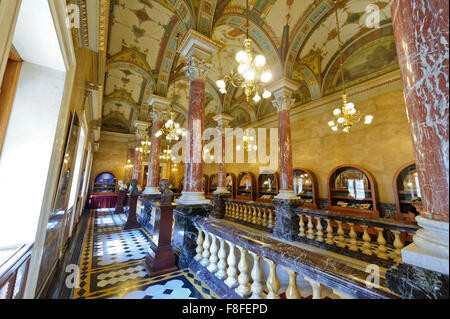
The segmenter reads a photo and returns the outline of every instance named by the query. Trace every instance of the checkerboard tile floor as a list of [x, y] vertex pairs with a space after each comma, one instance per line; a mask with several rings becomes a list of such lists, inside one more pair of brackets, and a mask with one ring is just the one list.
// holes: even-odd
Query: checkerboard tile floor
[[122, 226], [126, 220], [126, 216], [113, 214], [111, 210], [92, 211], [86, 235], [84, 241], [80, 261], [80, 278], [79, 287], [74, 289], [72, 299], [188, 299], [209, 299], [218, 297], [193, 273], [187, 269], [156, 277], [150, 278], [143, 266], [143, 262], [150, 244], [151, 236], [145, 229], [122, 230]]

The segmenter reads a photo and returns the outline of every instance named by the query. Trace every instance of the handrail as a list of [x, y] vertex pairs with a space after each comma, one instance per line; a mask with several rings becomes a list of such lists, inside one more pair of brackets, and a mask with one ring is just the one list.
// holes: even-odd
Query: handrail
[[[310, 251], [284, 241], [280, 241], [245, 229], [220, 220], [196, 216], [193, 221], [198, 231], [196, 254], [194, 260], [207, 269], [242, 297], [278, 299], [280, 286], [276, 270], [277, 265], [283, 266], [289, 276], [289, 286], [286, 291], [286, 298], [291, 299], [299, 299], [301, 295], [296, 282], [298, 274], [303, 275], [305, 280], [309, 282], [313, 289], [313, 299], [319, 299], [321, 295], [320, 291], [323, 286], [333, 290], [335, 296], [359, 298], [400, 298], [388, 289], [387, 290], [383, 276], [379, 276], [379, 285], [366, 285], [372, 272], [367, 272], [336, 257], [325, 255]], [[270, 273], [267, 277], [266, 283], [268, 294], [264, 293], [262, 288], [264, 280], [260, 262], [260, 256], [270, 267]], [[253, 257], [253, 268], [250, 274], [253, 282], [250, 286], [249, 265], [247, 261], [247, 253]], [[235, 247], [239, 248], [239, 276], [236, 268], [237, 260], [235, 253]], [[229, 249], [226, 249], [226, 243]]]
[[9, 299], [22, 298], [27, 278], [30, 261], [32, 252], [33, 244], [27, 244], [22, 246], [4, 263], [0, 267], [0, 299]]

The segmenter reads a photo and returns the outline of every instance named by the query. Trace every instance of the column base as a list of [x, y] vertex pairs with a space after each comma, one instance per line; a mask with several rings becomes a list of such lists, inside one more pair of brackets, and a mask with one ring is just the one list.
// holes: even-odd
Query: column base
[[449, 273], [449, 222], [436, 221], [419, 216], [415, 218], [421, 228], [413, 237], [413, 243], [402, 249], [402, 257], [403, 263], [442, 273], [448, 275]]
[[275, 198], [273, 202], [276, 212], [276, 223], [274, 228], [273, 233], [276, 237], [287, 240], [294, 240], [298, 234], [299, 230], [299, 216], [294, 213], [294, 209], [298, 208], [302, 202], [297, 196], [293, 199], [284, 199]]
[[274, 199], [287, 200], [298, 200], [299, 198], [300, 197], [296, 196], [294, 191], [292, 190], [280, 190], [278, 195], [274, 197]]
[[176, 201], [178, 204], [185, 205], [209, 205], [211, 200], [207, 200], [203, 192], [182, 192], [182, 196]]
[[217, 187], [216, 191], [213, 192], [213, 194], [231, 194], [227, 188], [225, 187]]
[[159, 189], [159, 187], [146, 187], [146, 188], [142, 194], [145, 195], [161, 195], [161, 193]]

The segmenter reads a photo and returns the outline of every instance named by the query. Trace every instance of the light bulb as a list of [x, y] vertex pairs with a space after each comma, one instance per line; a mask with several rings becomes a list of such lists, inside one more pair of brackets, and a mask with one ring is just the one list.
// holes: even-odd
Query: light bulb
[[272, 73], [268, 71], [264, 72], [261, 76], [261, 80], [264, 84], [265, 83], [269, 82], [272, 78]]
[[343, 130], [345, 132], [349, 132], [349, 128], [348, 127], [344, 127]]
[[354, 108], [348, 110], [348, 114], [352, 115], [356, 113], [356, 109]]
[[228, 93], [227, 92], [225, 88], [221, 88], [220, 91], [220, 93], [224, 94]]
[[241, 150], [241, 146], [239, 145], [236, 147], [237, 151], [240, 151]]
[[371, 124], [372, 120], [373, 120], [373, 116], [371, 115], [367, 115], [365, 118], [365, 124]]
[[335, 109], [333, 112], [333, 114], [337, 116], [338, 115], [342, 112], [341, 111], [340, 109]]
[[179, 127], [176, 131], [177, 134], [181, 134], [182, 132], [182, 131]]
[[266, 63], [266, 59], [263, 55], [260, 55], [256, 56], [256, 57], [254, 61], [255, 66], [258, 67], [263, 67]]
[[238, 74], [239, 72], [242, 76], [248, 69], [248, 65], [246, 64], [240, 64], [238, 67]]
[[248, 140], [248, 137], [247, 136], [243, 136], [243, 140], [246, 141]]
[[247, 70], [244, 74], [244, 78], [248, 81], [253, 81], [255, 79], [256, 75], [254, 71], [250, 69], [251, 70]]
[[181, 124], [175, 123], [175, 128], [179, 129], [180, 125]]
[[253, 150], [257, 151], [255, 150], [257, 150], [257, 146], [255, 145], [253, 145]]
[[214, 156], [212, 154], [210, 157], [211, 160], [214, 160]]
[[342, 117], [341, 117], [337, 119], [337, 122], [341, 124], [345, 122], [345, 119]]
[[338, 131], [338, 127], [337, 126], [333, 126], [335, 127], [332, 127], [333, 132], [334, 131]]
[[346, 110], [350, 110], [354, 108], [355, 107], [353, 103], [347, 103], [346, 106]]
[[217, 87], [219, 87], [221, 89], [225, 88], [226, 84], [225, 84], [224, 80], [218, 80], [216, 83]]
[[250, 141], [254, 141], [254, 137], [252, 136], [250, 136]]
[[328, 125], [331, 127], [335, 126], [335, 125], [334, 121], [330, 121], [329, 123], [328, 121]]
[[270, 98], [271, 96], [272, 95], [270, 91], [264, 90], [263, 94], [263, 98], [266, 99]]
[[257, 104], [261, 99], [261, 98], [257, 92], [256, 94], [253, 98], [253, 99]]
[[248, 58], [247, 53], [244, 51], [239, 51], [236, 55], [236, 61], [239, 63], [243, 63], [247, 62]]

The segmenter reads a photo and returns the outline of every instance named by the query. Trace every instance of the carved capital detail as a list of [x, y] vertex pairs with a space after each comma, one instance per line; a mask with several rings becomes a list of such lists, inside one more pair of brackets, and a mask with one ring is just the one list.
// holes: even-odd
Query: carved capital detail
[[206, 62], [202, 59], [200, 59], [194, 56], [191, 56], [188, 60], [187, 66], [184, 69], [186, 76], [192, 80], [193, 79], [205, 79], [211, 68], [211, 64]]
[[295, 98], [292, 98], [292, 91], [288, 90], [284, 90], [276, 93], [278, 93], [279, 94], [275, 94], [275, 98], [272, 102], [274, 106], [280, 113], [280, 111], [289, 110], [294, 106], [295, 102]]

